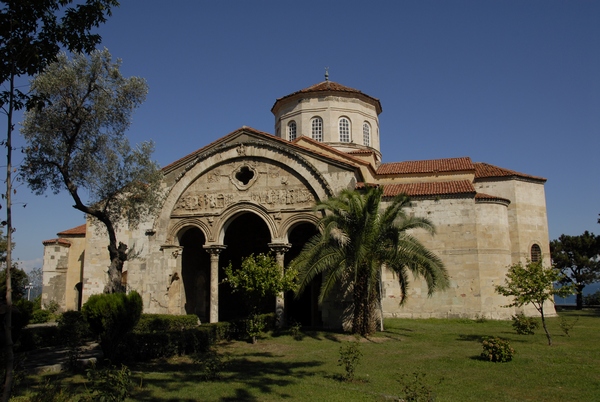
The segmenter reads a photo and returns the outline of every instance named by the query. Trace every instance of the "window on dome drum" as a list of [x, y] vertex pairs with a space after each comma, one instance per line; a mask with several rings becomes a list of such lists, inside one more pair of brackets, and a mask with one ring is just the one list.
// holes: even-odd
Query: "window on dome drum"
[[296, 122], [294, 121], [290, 121], [287, 126], [288, 136], [289, 141], [292, 141], [296, 139], [296, 127], [297, 129]]
[[368, 122], [364, 122], [363, 125], [363, 144], [366, 146], [370, 146], [370, 134], [371, 130], [370, 126]]
[[346, 118], [342, 117], [339, 121], [339, 141], [342, 142], [350, 142], [350, 121]]
[[541, 249], [539, 245], [535, 244], [531, 246], [531, 262], [539, 262], [541, 259]]
[[322, 142], [323, 140], [323, 122], [321, 118], [320, 117], [316, 117], [311, 120], [312, 136], [312, 138], [317, 141]]

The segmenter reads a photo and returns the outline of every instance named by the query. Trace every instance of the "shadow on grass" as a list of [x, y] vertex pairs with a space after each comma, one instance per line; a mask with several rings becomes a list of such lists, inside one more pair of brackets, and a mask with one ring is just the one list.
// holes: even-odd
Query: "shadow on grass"
[[472, 341], [481, 342], [483, 338], [488, 336], [489, 335], [485, 335], [465, 334], [459, 334], [457, 340], [460, 341]]
[[[261, 396], [268, 394], [278, 399], [289, 399], [293, 396], [274, 390], [275, 388], [284, 387], [300, 381], [306, 377], [326, 374], [313, 371], [309, 369], [322, 365], [321, 361], [302, 361], [286, 362], [281, 360], [281, 356], [266, 352], [253, 352], [234, 356], [228, 359], [220, 381], [231, 384], [226, 396], [221, 397], [220, 401], [255, 401], [262, 400]], [[189, 363], [172, 364], [146, 365], [135, 368], [144, 371], [161, 373], [163, 378], [152, 378], [144, 377], [144, 387], [136, 391], [132, 398], [139, 400], [168, 401], [190, 401], [199, 399], [161, 399], [156, 394], [158, 389], [167, 394], [176, 395], [178, 389], [192, 387], [203, 381], [196, 365]]]

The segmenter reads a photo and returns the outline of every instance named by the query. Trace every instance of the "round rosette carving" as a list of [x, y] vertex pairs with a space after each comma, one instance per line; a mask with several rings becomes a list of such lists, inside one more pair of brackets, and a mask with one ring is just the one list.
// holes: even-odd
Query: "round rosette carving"
[[256, 181], [259, 175], [255, 168], [249, 165], [244, 164], [233, 170], [230, 176], [231, 182], [235, 185], [238, 190], [246, 190], [252, 186]]

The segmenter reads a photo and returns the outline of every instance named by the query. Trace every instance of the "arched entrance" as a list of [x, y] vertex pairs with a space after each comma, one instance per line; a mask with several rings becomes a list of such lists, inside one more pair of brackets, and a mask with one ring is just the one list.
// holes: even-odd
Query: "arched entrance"
[[[286, 316], [289, 323], [297, 322], [304, 326], [317, 327], [322, 326], [322, 318], [318, 303], [318, 299], [321, 282], [321, 275], [318, 275], [305, 289], [299, 298], [295, 298], [294, 292], [288, 292], [285, 296], [285, 304]], [[287, 266], [301, 251], [308, 240], [319, 232], [313, 223], [302, 223], [293, 227], [288, 236], [288, 239], [292, 246], [285, 256], [285, 266]]]
[[[241, 266], [242, 259], [252, 254], [267, 253], [270, 251], [268, 245], [271, 240], [271, 235], [267, 226], [263, 220], [256, 214], [250, 212], [246, 212], [236, 216], [232, 222], [227, 227], [224, 238], [224, 244], [228, 247], [220, 254], [219, 265], [219, 321], [226, 321], [244, 317], [250, 312], [238, 293], [232, 293], [231, 287], [226, 283], [221, 283], [225, 277], [223, 267], [231, 263], [234, 269]], [[274, 299], [272, 305], [274, 312]]]
[[180, 244], [183, 248], [182, 255], [182, 277], [185, 293], [185, 312], [188, 314], [196, 314], [202, 322], [209, 322], [209, 316], [210, 262], [210, 256], [202, 247], [205, 243], [205, 237], [202, 231], [194, 226], [186, 230], [180, 237]]

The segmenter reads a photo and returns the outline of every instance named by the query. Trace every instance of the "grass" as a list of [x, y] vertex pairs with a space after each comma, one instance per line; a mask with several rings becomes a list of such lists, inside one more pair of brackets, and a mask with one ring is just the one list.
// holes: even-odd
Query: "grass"
[[[553, 337], [553, 346], [549, 347], [541, 327], [533, 336], [516, 335], [509, 321], [460, 320], [429, 319], [425, 320], [391, 319], [385, 321], [386, 330], [370, 339], [359, 339], [363, 357], [356, 370], [356, 380], [352, 382], [340, 381], [344, 369], [337, 364], [340, 354], [340, 345], [357, 340], [352, 335], [327, 332], [302, 332], [300, 339], [289, 335], [265, 336], [256, 344], [233, 342], [219, 345], [219, 352], [228, 362], [220, 381], [203, 381], [196, 365], [187, 357], [130, 366], [134, 374], [135, 387], [131, 400], [152, 401], [272, 401], [284, 400], [329, 401], [374, 401], [397, 400], [403, 396], [403, 389], [416, 374], [420, 378], [417, 385], [424, 385], [434, 391], [436, 401], [587, 401], [600, 400], [600, 317], [597, 310], [559, 312], [562, 317], [577, 323], [567, 337], [561, 329], [559, 317], [549, 318], [549, 329]], [[478, 359], [482, 350], [480, 339], [485, 336], [498, 336], [508, 340], [517, 352], [512, 362], [492, 363]], [[74, 381], [81, 381], [80, 377], [70, 377]]]

